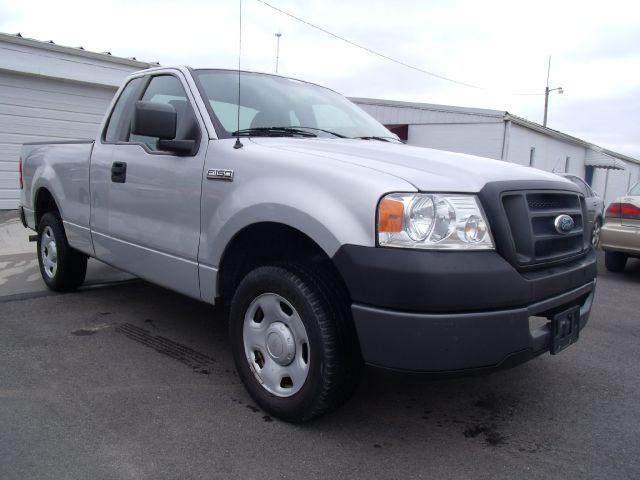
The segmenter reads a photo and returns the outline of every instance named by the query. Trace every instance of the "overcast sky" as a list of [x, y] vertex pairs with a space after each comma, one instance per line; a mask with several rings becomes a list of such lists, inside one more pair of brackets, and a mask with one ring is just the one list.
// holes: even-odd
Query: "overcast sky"
[[[640, 4], [632, 1], [512, 1], [298, 0], [266, 0], [270, 4], [354, 42], [415, 67], [481, 88], [462, 86], [409, 69], [354, 47], [274, 10], [256, 0], [243, 0], [242, 67], [251, 70], [275, 72], [276, 32], [281, 32], [279, 73], [326, 85], [346, 95], [504, 110], [542, 124], [548, 56], [552, 56], [550, 88], [563, 87], [565, 94], [551, 93], [547, 126], [640, 159]], [[162, 63], [229, 68], [237, 68], [239, 0], [214, 0], [150, 1], [2, 0], [0, 4], [0, 31], [71, 46]], [[534, 93], [538, 95], [517, 95], [513, 93]]]

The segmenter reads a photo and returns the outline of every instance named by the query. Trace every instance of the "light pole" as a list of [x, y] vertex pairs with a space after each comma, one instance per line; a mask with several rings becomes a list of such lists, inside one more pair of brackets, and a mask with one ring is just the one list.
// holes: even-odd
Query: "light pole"
[[547, 81], [545, 89], [545, 101], [544, 110], [543, 127], [546, 127], [547, 123], [548, 103], [549, 93], [553, 91], [558, 91], [559, 94], [563, 94], [563, 88], [559, 87], [551, 89], [549, 87], [549, 79], [551, 60], [551, 56], [549, 56], [548, 69]]
[[276, 61], [276, 65], [275, 72], [278, 73], [279, 55], [279, 51], [280, 39], [282, 35], [282, 34], [278, 32], [279, 33], [275, 33], [275, 35], [277, 38], [277, 44]]

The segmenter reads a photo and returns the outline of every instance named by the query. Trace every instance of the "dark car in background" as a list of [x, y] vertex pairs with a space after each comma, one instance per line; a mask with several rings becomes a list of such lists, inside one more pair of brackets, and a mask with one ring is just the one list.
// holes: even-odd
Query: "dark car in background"
[[597, 248], [600, 242], [600, 235], [603, 222], [604, 200], [581, 178], [572, 174], [562, 174], [560, 175], [570, 180], [577, 185], [584, 195], [585, 197], [587, 209], [587, 227], [591, 233], [591, 242], [593, 246]]

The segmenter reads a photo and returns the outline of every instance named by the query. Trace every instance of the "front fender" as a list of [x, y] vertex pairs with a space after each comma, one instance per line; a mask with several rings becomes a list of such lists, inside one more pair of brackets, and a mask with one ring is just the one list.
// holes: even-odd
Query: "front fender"
[[[262, 182], [260, 200], [254, 203], [256, 190], [250, 183], [237, 190], [220, 205], [217, 214], [212, 216], [203, 228], [203, 237], [201, 242], [206, 248], [201, 248], [200, 262], [217, 268], [228, 244], [241, 230], [253, 224], [267, 222], [279, 223], [295, 228], [309, 237], [330, 257], [345, 243], [374, 246], [375, 201], [366, 216], [358, 215], [355, 209], [340, 202], [337, 198], [309, 185], [298, 184], [293, 188], [280, 185], [275, 179], [271, 184], [270, 192], [266, 192], [264, 187], [269, 181]], [[313, 199], [313, 201], [301, 201], [301, 198]]]
[[[233, 140], [219, 140], [209, 144], [205, 169], [212, 168], [233, 169], [233, 181], [205, 178], [202, 184], [201, 223], [201, 235], [198, 255], [201, 289], [207, 292], [215, 288], [218, 268], [224, 253], [234, 236], [250, 225], [267, 222], [282, 224], [298, 230], [312, 240], [331, 258], [342, 245], [375, 246], [376, 207], [381, 196], [392, 191], [413, 191], [414, 187], [401, 179], [383, 172], [326, 158], [319, 158], [295, 152], [289, 152], [266, 147], [247, 140], [242, 149], [233, 149]], [[266, 239], [255, 238], [256, 243]], [[212, 297], [208, 292], [203, 297]]]

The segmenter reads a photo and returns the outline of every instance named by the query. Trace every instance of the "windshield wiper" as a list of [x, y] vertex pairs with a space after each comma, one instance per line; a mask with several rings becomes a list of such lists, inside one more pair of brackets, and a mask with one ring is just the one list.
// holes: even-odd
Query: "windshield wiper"
[[251, 128], [243, 129], [233, 132], [231, 136], [242, 136], [246, 137], [255, 136], [264, 136], [275, 137], [292, 136], [313, 137], [317, 137], [317, 135], [311, 132], [291, 127], [259, 127], [255, 128]]
[[373, 140], [388, 142], [392, 140], [395, 141], [399, 141], [397, 138], [393, 137], [372, 136], [360, 136], [358, 137], [353, 137], [354, 139]]
[[341, 138], [347, 138], [346, 136], [329, 130], [313, 127], [301, 126], [299, 126], [295, 128], [304, 129], [313, 130], [322, 132], [327, 133], [336, 137]]
[[[282, 132], [287, 133], [297, 134], [308, 137], [314, 137], [318, 136], [310, 132], [305, 131], [308, 130], [312, 130], [326, 133], [339, 138], [347, 138], [346, 136], [329, 130], [313, 127], [302, 126], [290, 127], [260, 127], [244, 129], [232, 133], [233, 137], [238, 135], [242, 136], [257, 135], [263, 134], [263, 132], [271, 133], [275, 132], [278, 133]], [[281, 136], [279, 135], [265, 135], [268, 136]]]

